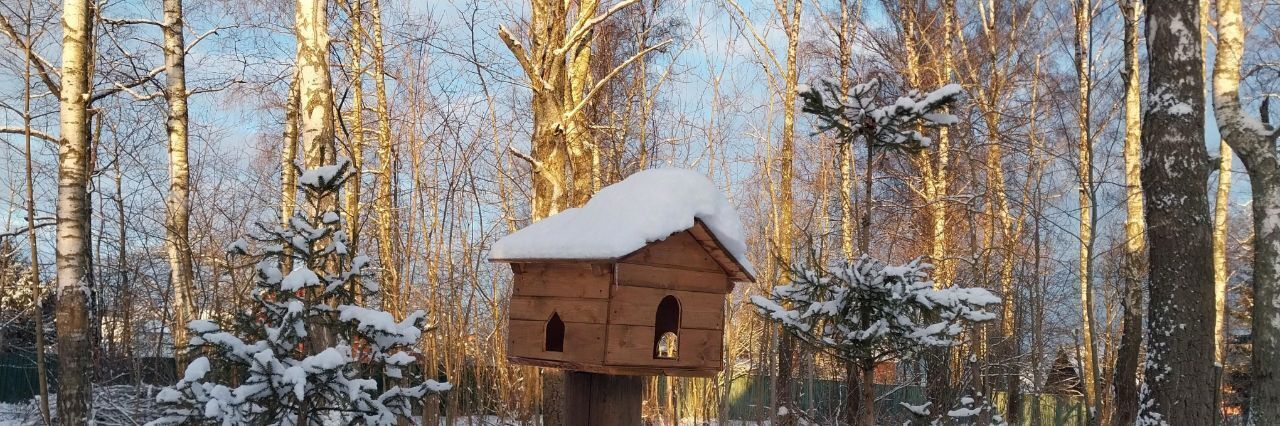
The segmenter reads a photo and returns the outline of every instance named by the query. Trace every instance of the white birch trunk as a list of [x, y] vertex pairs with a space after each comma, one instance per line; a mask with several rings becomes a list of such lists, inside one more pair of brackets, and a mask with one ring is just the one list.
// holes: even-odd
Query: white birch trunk
[[92, 89], [90, 71], [92, 62], [90, 47], [93, 31], [89, 0], [64, 0], [62, 24], [63, 30], [62, 75], [60, 94], [60, 129], [57, 209], [57, 265], [58, 302], [56, 318], [60, 376], [57, 402], [59, 423], [65, 425], [82, 425], [88, 423], [91, 409], [92, 356], [89, 301], [92, 290], [89, 282], [90, 264], [87, 241], [90, 237], [87, 220], [89, 205], [87, 186], [90, 176], [88, 168], [91, 154], [88, 105]]
[[174, 312], [174, 322], [172, 329], [177, 371], [184, 371], [188, 357], [185, 352], [188, 341], [187, 324], [194, 319], [196, 312], [193, 289], [193, 276], [189, 237], [189, 216], [190, 196], [188, 150], [188, 130], [187, 91], [185, 77], [185, 46], [183, 30], [183, 11], [182, 0], [163, 0], [164, 29], [164, 54], [166, 66], [166, 98], [168, 105], [168, 116], [166, 122], [169, 144], [168, 148], [170, 184], [166, 204], [166, 248], [170, 269], [170, 281], [173, 288]]

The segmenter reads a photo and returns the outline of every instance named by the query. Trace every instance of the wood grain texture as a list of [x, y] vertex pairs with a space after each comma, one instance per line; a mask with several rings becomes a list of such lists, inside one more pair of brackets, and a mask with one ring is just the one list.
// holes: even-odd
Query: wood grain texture
[[682, 329], [679, 334], [679, 351], [676, 359], [653, 359], [654, 327], [612, 324], [608, 326], [608, 340], [606, 345], [605, 364], [615, 366], [649, 366], [661, 368], [668, 367], [699, 368], [721, 368], [722, 332], [717, 330]]
[[724, 273], [676, 269], [655, 266], [626, 263], [617, 263], [618, 284], [625, 285], [676, 290], [697, 291], [709, 293], [726, 294], [732, 289], [728, 278]]
[[702, 271], [707, 272], [725, 273], [722, 267], [692, 235], [689, 231], [682, 231], [672, 234], [663, 240], [650, 243], [645, 247], [619, 259], [619, 262]]
[[631, 366], [606, 365], [586, 363], [528, 358], [511, 355], [506, 358], [512, 363], [522, 365], [561, 369], [568, 371], [577, 371], [616, 375], [655, 376], [661, 375], [683, 377], [714, 377], [722, 370], [718, 368], [686, 367], [675, 366], [671, 367]]
[[605, 324], [610, 301], [602, 299], [564, 298], [558, 297], [513, 296], [510, 302], [509, 315], [512, 320], [546, 321], [554, 313], [558, 313], [562, 321], [569, 323], [582, 323]]
[[609, 305], [609, 324], [654, 326], [657, 308], [663, 298], [668, 295], [675, 296], [680, 303], [681, 315], [680, 329], [699, 329], [722, 330], [724, 326], [724, 298], [721, 294], [627, 286], [623, 285], [614, 289], [614, 296]]
[[548, 263], [546, 264], [526, 264], [519, 268], [514, 268], [513, 296], [531, 296], [606, 299], [608, 296], [609, 286], [612, 280], [610, 268], [588, 263]]
[[597, 425], [638, 426], [642, 424], [641, 408], [642, 402], [643, 379], [637, 376], [600, 374], [587, 372], [568, 372], [566, 376], [565, 386], [566, 390], [564, 426], [593, 426]]
[[565, 322], [565, 331], [564, 352], [545, 352], [545, 320], [535, 321], [511, 319], [509, 327], [508, 342], [508, 352], [511, 357], [541, 359], [555, 361], [601, 364], [604, 358], [604, 340], [605, 326], [601, 324], [575, 323]]

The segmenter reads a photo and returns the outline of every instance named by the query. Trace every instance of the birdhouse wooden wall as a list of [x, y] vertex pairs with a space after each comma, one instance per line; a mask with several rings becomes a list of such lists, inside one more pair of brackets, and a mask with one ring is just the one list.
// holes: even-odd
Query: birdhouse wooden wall
[[688, 231], [681, 231], [613, 262], [528, 262], [512, 264], [515, 277], [510, 312], [509, 356], [513, 362], [609, 374], [711, 376], [722, 369], [723, 332], [725, 317], [725, 296], [732, 288], [730, 277], [709, 251]]
[[[513, 290], [509, 311], [508, 356], [514, 357], [563, 363], [562, 368], [603, 364], [605, 349], [605, 337], [609, 304], [610, 287], [613, 280], [611, 264], [576, 262], [557, 263], [512, 263], [514, 275]], [[562, 335], [548, 334], [556, 320], [563, 324]], [[559, 346], [561, 351], [549, 350], [549, 346]], [[564, 339], [556, 342], [557, 337]]]

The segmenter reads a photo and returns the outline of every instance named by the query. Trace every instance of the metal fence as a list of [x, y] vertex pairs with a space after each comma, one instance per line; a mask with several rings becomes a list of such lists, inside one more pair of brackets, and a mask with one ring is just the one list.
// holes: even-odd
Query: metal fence
[[[768, 419], [771, 414], [773, 377], [767, 376], [746, 376], [735, 379], [727, 392], [727, 415], [729, 419], [751, 421]], [[845, 398], [844, 382], [835, 380], [804, 380], [793, 383], [793, 394], [802, 416], [821, 424], [833, 424], [838, 418], [839, 408]], [[1021, 405], [1023, 424], [1056, 425], [1086, 425], [1084, 405], [1078, 397], [1042, 394], [1023, 394]], [[914, 418], [900, 403], [921, 404], [926, 400], [923, 387], [912, 385], [876, 385], [879, 398], [876, 403], [879, 423], [884, 424], [901, 424]], [[692, 394], [698, 391], [676, 383], [675, 402], [680, 417], [697, 417], [705, 401]], [[995, 406], [1004, 413], [1008, 402], [1004, 392], [994, 394]], [[665, 401], [668, 381], [659, 380], [659, 399]]]
[[[174, 359], [165, 357], [144, 357], [130, 360], [99, 358], [95, 366], [95, 382], [102, 385], [133, 384], [170, 385], [176, 381]], [[0, 353], [0, 402], [11, 403], [28, 401], [38, 393], [38, 371], [34, 353], [26, 352]], [[56, 354], [45, 354], [46, 372], [50, 392], [56, 392], [58, 376], [58, 359]]]

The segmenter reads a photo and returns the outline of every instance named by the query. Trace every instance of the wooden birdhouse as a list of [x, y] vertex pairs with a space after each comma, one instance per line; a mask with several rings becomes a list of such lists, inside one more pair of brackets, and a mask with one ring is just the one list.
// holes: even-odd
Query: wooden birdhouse
[[490, 261], [509, 263], [514, 274], [509, 313], [508, 358], [513, 363], [613, 375], [713, 376], [723, 368], [723, 331], [725, 326], [726, 298], [737, 282], [754, 282], [754, 270], [746, 259], [742, 226], [736, 213], [709, 180], [695, 172], [673, 169], [643, 171], [600, 191], [585, 206], [556, 214], [503, 238], [491, 248]]

